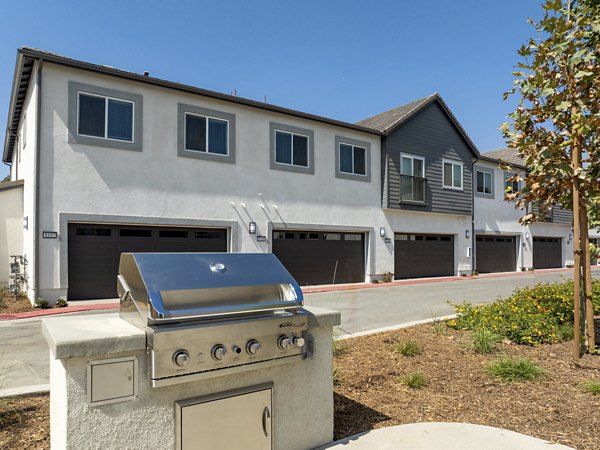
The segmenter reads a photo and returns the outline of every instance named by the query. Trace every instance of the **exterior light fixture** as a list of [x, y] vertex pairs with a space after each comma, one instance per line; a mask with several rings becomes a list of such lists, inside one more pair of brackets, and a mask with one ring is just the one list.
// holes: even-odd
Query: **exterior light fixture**
[[385, 237], [386, 235], [386, 231], [385, 227], [380, 227], [380, 237]]
[[465, 230], [465, 238], [468, 238], [466, 239], [470, 238], [470, 230]]
[[569, 235], [569, 240], [572, 240], [573, 238], [573, 236], [571, 232]]
[[28, 229], [28, 216], [25, 216], [23, 219], [23, 227], [24, 229]]
[[248, 228], [249, 234], [256, 234], [256, 222], [249, 222], [249, 226]]
[[529, 234], [527, 231], [525, 234], [525, 239], [528, 240], [529, 238]]

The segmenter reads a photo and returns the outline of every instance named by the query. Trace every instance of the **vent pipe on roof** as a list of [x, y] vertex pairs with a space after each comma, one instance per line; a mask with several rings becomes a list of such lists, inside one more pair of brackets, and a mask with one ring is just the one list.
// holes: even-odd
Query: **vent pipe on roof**
[[147, 77], [150, 75], [150, 72], [148, 71], [144, 71], [143, 74], [146, 78]]

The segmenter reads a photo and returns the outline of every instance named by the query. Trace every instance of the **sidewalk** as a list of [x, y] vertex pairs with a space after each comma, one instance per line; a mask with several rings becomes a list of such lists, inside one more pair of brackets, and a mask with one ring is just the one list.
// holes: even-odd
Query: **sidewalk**
[[401, 425], [373, 430], [346, 438], [318, 448], [314, 450], [435, 450], [441, 449], [448, 450], [507, 450], [574, 450], [572, 448], [542, 440], [508, 430], [487, 426], [461, 423], [449, 423], [425, 422], [420, 423]]

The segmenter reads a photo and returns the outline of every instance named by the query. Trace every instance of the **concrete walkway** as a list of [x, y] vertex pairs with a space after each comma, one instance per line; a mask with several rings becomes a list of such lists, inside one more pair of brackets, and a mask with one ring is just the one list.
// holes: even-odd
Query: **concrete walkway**
[[401, 425], [378, 429], [355, 435], [350, 437], [318, 448], [317, 450], [435, 450], [441, 449], [450, 450], [574, 450], [569, 447], [553, 443], [503, 429], [486, 426], [461, 423], [446, 423], [426, 422], [421, 423]]

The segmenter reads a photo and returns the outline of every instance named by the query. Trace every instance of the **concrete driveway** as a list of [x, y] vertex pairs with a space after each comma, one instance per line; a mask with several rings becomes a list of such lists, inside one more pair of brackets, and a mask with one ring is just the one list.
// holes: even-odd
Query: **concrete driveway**
[[[549, 273], [523, 274], [495, 277], [464, 278], [452, 281], [441, 281], [431, 280], [427, 282], [406, 285], [306, 294], [305, 304], [341, 311], [342, 315], [342, 323], [340, 329], [336, 330], [338, 335], [348, 335], [451, 314], [454, 310], [447, 304], [447, 300], [460, 301], [468, 300], [478, 304], [492, 303], [498, 296], [508, 296], [516, 287], [531, 286], [539, 282], [549, 282], [558, 281], [572, 276], [572, 271], [562, 271]], [[49, 352], [45, 341], [41, 333], [41, 319], [21, 319], [0, 322], [0, 396], [12, 393], [47, 389]], [[600, 278], [600, 269], [593, 269], [594, 278]]]

